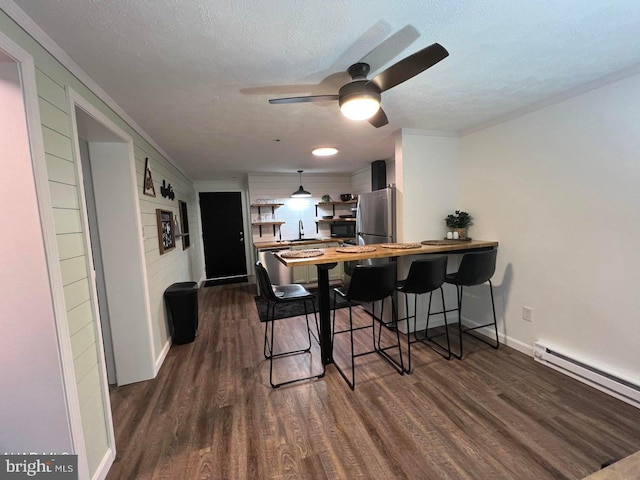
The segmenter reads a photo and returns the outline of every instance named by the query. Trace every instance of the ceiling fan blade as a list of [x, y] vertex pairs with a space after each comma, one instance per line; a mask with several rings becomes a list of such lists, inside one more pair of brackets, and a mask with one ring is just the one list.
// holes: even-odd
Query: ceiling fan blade
[[270, 99], [269, 102], [271, 104], [279, 104], [302, 103], [314, 102], [329, 101], [333, 101], [338, 100], [338, 95], [319, 95], [315, 96], [293, 97], [288, 98], [274, 99]]
[[386, 115], [382, 108], [379, 108], [379, 109], [376, 114], [372, 117], [368, 119], [369, 123], [371, 123], [374, 127], [379, 128], [383, 126], [388, 124], [388, 120]]
[[445, 58], [449, 55], [448, 51], [438, 43], [435, 43], [401, 60], [376, 76], [371, 81], [379, 87], [382, 92], [386, 91], [411, 78], [429, 68]]

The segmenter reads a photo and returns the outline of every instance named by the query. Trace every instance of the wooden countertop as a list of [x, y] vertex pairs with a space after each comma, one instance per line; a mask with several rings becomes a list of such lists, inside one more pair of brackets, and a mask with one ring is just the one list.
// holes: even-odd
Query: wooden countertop
[[636, 480], [640, 479], [640, 451], [639, 451], [615, 463], [604, 469], [598, 471], [584, 478], [584, 480]]
[[254, 242], [254, 247], [259, 250], [261, 249], [281, 247], [288, 247], [296, 245], [305, 245], [325, 243], [329, 243], [342, 242], [348, 239], [344, 238], [328, 238], [324, 237], [320, 239], [312, 239], [301, 241], [285, 241], [287, 240], [279, 241], [268, 241]]
[[313, 265], [376, 258], [394, 257], [412, 255], [430, 254], [439, 253], [453, 253], [466, 250], [498, 246], [498, 241], [471, 240], [447, 245], [423, 245], [419, 248], [405, 249], [397, 249], [385, 248], [374, 245], [369, 245], [376, 247], [376, 251], [361, 253], [348, 253], [336, 252], [336, 247], [323, 249], [324, 254], [320, 256], [307, 258], [283, 258], [276, 254], [276, 256], [281, 262], [287, 266]]

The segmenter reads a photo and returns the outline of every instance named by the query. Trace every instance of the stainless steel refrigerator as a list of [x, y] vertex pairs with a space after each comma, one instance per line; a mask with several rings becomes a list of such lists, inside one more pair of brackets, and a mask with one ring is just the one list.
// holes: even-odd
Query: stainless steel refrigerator
[[388, 187], [383, 189], [371, 192], [360, 194], [358, 198], [356, 220], [356, 236], [359, 245], [366, 245], [384, 243], [393, 243], [395, 238], [395, 192], [393, 187]]
[[[356, 220], [356, 238], [358, 245], [368, 245], [384, 243], [393, 243], [395, 239], [395, 191], [393, 187], [387, 187], [382, 189], [371, 192], [360, 194], [358, 198]], [[363, 260], [356, 263], [367, 265], [389, 263], [389, 258]], [[356, 261], [349, 265], [345, 264], [345, 274], [351, 275], [355, 267]], [[391, 320], [390, 309], [385, 308], [385, 320]], [[364, 304], [363, 308], [371, 314], [371, 304]], [[375, 311], [380, 311], [378, 306]]]

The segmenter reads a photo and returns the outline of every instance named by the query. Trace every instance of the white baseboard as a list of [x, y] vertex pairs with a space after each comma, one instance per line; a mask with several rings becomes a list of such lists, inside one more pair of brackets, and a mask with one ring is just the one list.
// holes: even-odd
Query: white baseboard
[[154, 367], [154, 378], [156, 377], [169, 351], [172, 344], [171, 337], [169, 337], [155, 362]]

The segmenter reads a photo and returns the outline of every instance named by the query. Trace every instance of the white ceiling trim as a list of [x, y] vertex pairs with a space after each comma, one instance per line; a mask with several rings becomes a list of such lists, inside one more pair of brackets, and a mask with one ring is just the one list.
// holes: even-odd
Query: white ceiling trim
[[48, 36], [16, 3], [11, 0], [0, 0], [0, 8], [22, 28], [30, 35], [46, 50], [76, 77], [101, 100], [110, 108], [162, 155], [178, 170], [189, 180], [193, 181], [187, 174], [151, 137], [79, 66]]

